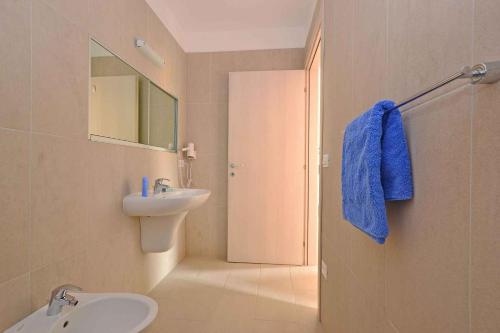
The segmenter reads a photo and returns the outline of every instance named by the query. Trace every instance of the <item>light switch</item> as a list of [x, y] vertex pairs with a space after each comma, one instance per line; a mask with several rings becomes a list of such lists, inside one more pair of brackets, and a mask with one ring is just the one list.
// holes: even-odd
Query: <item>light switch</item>
[[329, 167], [330, 163], [330, 155], [328, 154], [323, 154], [322, 161], [322, 167]]
[[327, 265], [322, 259], [321, 264], [321, 273], [324, 279], [326, 280], [327, 278]]

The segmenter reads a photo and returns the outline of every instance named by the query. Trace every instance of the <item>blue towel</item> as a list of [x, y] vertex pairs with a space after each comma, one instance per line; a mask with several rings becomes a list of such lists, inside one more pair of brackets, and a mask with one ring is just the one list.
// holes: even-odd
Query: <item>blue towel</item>
[[347, 126], [344, 136], [342, 166], [342, 182], [343, 210], [344, 218], [382, 245], [389, 233], [385, 207], [385, 200], [407, 200], [413, 197], [413, 185], [410, 158], [401, 115], [398, 109], [388, 111], [396, 106], [393, 101], [380, 101], [367, 112], [355, 119]]

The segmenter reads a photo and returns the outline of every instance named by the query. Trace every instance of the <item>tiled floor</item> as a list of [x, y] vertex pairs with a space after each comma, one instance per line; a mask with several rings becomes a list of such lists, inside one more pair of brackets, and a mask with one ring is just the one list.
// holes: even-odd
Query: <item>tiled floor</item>
[[187, 258], [151, 292], [150, 296], [158, 302], [159, 310], [157, 318], [145, 332], [152, 333], [321, 333], [321, 328], [317, 321], [317, 267], [304, 267], [246, 264], [233, 264], [215, 260], [194, 258]]

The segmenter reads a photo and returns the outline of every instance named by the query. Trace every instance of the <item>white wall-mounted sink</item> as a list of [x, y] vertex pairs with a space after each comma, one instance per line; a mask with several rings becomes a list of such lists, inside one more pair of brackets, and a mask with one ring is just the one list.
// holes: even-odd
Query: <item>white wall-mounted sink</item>
[[130, 216], [163, 216], [176, 214], [188, 211], [201, 205], [207, 200], [210, 195], [210, 191], [203, 189], [182, 189], [172, 188], [171, 191], [155, 194], [150, 193], [148, 197], [142, 197], [141, 193], [134, 193], [125, 197], [123, 201], [123, 207], [126, 214]]
[[142, 197], [141, 193], [134, 193], [126, 196], [123, 200], [123, 208], [125, 213], [130, 216], [139, 216], [141, 225], [141, 245], [144, 252], [163, 252], [169, 250], [174, 244], [175, 236], [181, 223], [189, 211], [200, 206], [207, 200], [211, 193], [209, 190], [201, 189], [185, 189], [171, 188], [169, 191], [156, 194], [150, 193], [148, 197]]
[[153, 321], [157, 314], [158, 308], [157, 303], [149, 297], [137, 294], [105, 293], [72, 293], [79, 301], [75, 307], [65, 307], [63, 311], [59, 314], [54, 316], [47, 316], [47, 306], [43, 307], [10, 328], [3, 333], [127, 333], [137, 333], [143, 330]]

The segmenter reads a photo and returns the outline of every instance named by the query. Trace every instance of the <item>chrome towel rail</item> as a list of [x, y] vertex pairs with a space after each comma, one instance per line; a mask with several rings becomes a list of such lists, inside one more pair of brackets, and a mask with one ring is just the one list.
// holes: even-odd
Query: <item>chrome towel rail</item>
[[472, 67], [466, 66], [460, 71], [439, 82], [424, 90], [401, 102], [391, 110], [391, 111], [404, 106], [436, 90], [458, 79], [470, 79], [470, 84], [491, 84], [500, 81], [500, 61], [496, 61], [494, 62], [487, 62], [476, 65]]

